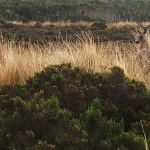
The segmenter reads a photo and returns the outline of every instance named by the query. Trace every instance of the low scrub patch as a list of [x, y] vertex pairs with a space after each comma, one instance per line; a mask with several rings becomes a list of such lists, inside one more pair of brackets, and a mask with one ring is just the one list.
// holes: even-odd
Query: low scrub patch
[[146, 133], [148, 140], [148, 145], [150, 145], [149, 140], [149, 136], [147, 132], [150, 127], [149, 125], [150, 93], [143, 83], [138, 81], [132, 80], [125, 76], [124, 71], [118, 67], [113, 67], [110, 72], [97, 73], [87, 72], [86, 70], [79, 67], [72, 68], [71, 64], [64, 64], [60, 65], [55, 65], [47, 67], [42, 71], [29, 78], [25, 84], [5, 85], [0, 90], [0, 148], [3, 149], [49, 149], [66, 150], [70, 149], [75, 150], [85, 150], [89, 149], [93, 150], [106, 149], [114, 150], [118, 149], [137, 150], [145, 150], [143, 133], [141, 131], [140, 120], [142, 120], [144, 128], [146, 125]]

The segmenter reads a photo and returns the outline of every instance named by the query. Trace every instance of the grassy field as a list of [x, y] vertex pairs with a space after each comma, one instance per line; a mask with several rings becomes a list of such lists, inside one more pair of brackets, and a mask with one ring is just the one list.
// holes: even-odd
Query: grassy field
[[[99, 72], [104, 71], [109, 71], [111, 67], [116, 66], [123, 68], [127, 76], [134, 79], [144, 82], [149, 89], [150, 87], [150, 73], [148, 73], [148, 69], [146, 65], [141, 67], [140, 68], [136, 59], [136, 54], [138, 50], [138, 45], [131, 43], [126, 43], [115, 41], [101, 42], [95, 43], [94, 40], [93, 35], [89, 33], [84, 32], [80, 35], [76, 35], [77, 39], [75, 42], [71, 42], [65, 40], [61, 42], [49, 42], [45, 45], [33, 44], [29, 43], [27, 47], [23, 46], [23, 43], [16, 45], [14, 41], [8, 42], [1, 41], [0, 44], [0, 86], [11, 83], [24, 83], [29, 76], [33, 76], [34, 72], [38, 72], [42, 70], [45, 66], [57, 64], [66, 63], [70, 62], [74, 66], [80, 66], [85, 68], [89, 71]], [[114, 26], [119, 27], [123, 25], [123, 23], [114, 24], [109, 26]], [[133, 26], [136, 23], [132, 22], [128, 24]], [[148, 34], [148, 40], [150, 37]]]

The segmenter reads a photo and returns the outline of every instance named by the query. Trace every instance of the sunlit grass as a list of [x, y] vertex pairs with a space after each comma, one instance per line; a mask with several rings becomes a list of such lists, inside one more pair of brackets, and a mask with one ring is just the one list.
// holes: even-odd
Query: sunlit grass
[[[77, 26], [90, 27], [94, 22], [78, 21], [79, 22], [64, 21], [60, 21], [54, 22], [46, 21], [42, 23], [41, 22], [41, 26], [48, 26], [52, 25], [56, 27], [71, 26]], [[129, 27], [137, 27], [141, 26], [145, 27], [150, 26], [150, 22], [143, 22], [139, 23], [132, 21], [119, 21], [121, 22], [111, 23], [107, 23], [108, 28], [112, 28], [114, 27], [120, 29], [118, 28]], [[31, 26], [35, 26], [37, 22], [35, 21], [31, 21], [27, 23], [24, 23], [20, 21], [11, 21], [13, 22], [9, 22], [17, 25]]]
[[117, 28], [130, 27], [136, 27], [140, 28], [141, 26], [144, 27], [150, 26], [150, 22], [142, 22], [140, 23], [132, 21], [124, 21], [126, 22], [121, 21], [119, 22], [106, 24], [108, 25], [108, 28], [112, 28], [113, 27]]
[[108, 28], [112, 28], [113, 27], [117, 28], [128, 27], [137, 27], [138, 25], [138, 23], [137, 22], [133, 22], [129, 21], [131, 22], [125, 21], [126, 22], [119, 21], [121, 22], [111, 23], [107, 24], [108, 26]]
[[[77, 26], [90, 27], [92, 23], [92, 22], [81, 21], [77, 22], [66, 21], [62, 21], [54, 22], [46, 21], [42, 23], [41, 22], [41, 26], [48, 26], [52, 25], [56, 27], [61, 27], [66, 26], [70, 27], [68, 26]], [[24, 23], [20, 21], [14, 21], [10, 22], [10, 23], [18, 25], [31, 26], [35, 26], [37, 22], [33, 21], [26, 23]]]
[[35, 21], [31, 21], [27, 23], [23, 23], [22, 21], [10, 21], [8, 22], [14, 24], [18, 25], [31, 26], [35, 26], [36, 22]]
[[19, 45], [16, 46], [13, 42], [0, 42], [0, 54], [1, 58], [0, 69], [0, 86], [11, 83], [24, 83], [29, 76], [33, 76], [34, 72], [41, 71], [45, 66], [52, 65], [70, 62], [73, 66], [80, 66], [88, 70], [93, 72], [102, 71], [110, 71], [110, 68], [114, 66], [118, 66], [124, 69], [126, 75], [137, 80], [142, 81], [146, 84], [147, 87], [150, 87], [150, 73], [146, 73], [147, 71], [147, 66], [139, 67], [136, 59], [136, 54], [138, 49], [137, 45], [130, 43], [126, 44], [121, 42], [117, 42], [95, 43], [91, 34], [85, 33], [80, 36], [78, 36], [77, 41], [72, 43], [68, 41], [58, 42], [50, 42], [43, 46], [37, 45], [29, 44], [27, 49], [23, 46]]

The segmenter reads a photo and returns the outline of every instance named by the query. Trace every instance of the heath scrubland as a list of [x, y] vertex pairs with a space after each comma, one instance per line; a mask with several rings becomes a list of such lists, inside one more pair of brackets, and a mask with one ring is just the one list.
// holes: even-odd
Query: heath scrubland
[[[133, 22], [123, 22], [108, 24], [104, 22], [92, 23], [82, 22], [78, 23], [64, 22], [55, 23], [47, 22], [42, 24], [33, 22], [29, 24], [15, 22], [11, 23], [0, 21], [1, 36], [0, 47], [0, 149], [5, 150], [95, 150], [148, 150], [150, 146], [150, 113], [150, 74], [149, 69], [146, 64], [140, 66], [136, 58], [138, 47], [135, 42], [138, 33], [136, 29], [150, 25], [147, 23], [141, 23], [139, 27], [139, 23]], [[147, 38], [149, 44], [150, 42], [150, 36], [147, 32]]]
[[150, 4], [149, 0], [54, 0], [0, 0], [0, 150], [149, 150], [150, 146], [150, 64], [150, 60], [146, 57], [141, 58], [141, 52], [139, 55], [139, 48], [135, 41], [138, 43], [146, 41], [141, 47], [147, 48], [150, 43]]

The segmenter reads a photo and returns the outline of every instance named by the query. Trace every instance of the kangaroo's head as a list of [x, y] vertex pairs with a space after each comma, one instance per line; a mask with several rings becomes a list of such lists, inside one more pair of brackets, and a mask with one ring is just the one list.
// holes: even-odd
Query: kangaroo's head
[[136, 42], [138, 44], [139, 44], [146, 41], [146, 35], [145, 35], [147, 32], [147, 28], [144, 28], [144, 31], [142, 32], [138, 30], [139, 35], [138, 36]]

